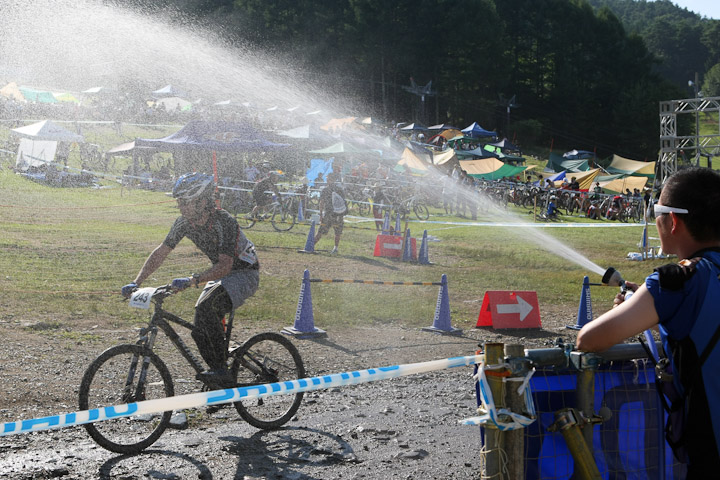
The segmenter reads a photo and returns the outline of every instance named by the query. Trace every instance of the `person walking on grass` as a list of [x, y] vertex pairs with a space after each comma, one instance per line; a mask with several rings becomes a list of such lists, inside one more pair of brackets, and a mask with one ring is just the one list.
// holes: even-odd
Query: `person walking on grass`
[[327, 175], [327, 184], [320, 193], [320, 212], [321, 224], [319, 228], [318, 233], [314, 240], [315, 246], [323, 236], [328, 233], [331, 227], [334, 229], [334, 247], [330, 254], [337, 254], [344, 224], [344, 217], [347, 212], [347, 206], [345, 198], [345, 193], [342, 187], [339, 183], [339, 175], [334, 172]]
[[642, 285], [626, 281], [626, 287], [635, 293], [625, 301], [626, 294], [618, 293], [612, 309], [584, 326], [577, 336], [577, 348], [582, 351], [595, 352], [604, 350], [650, 328], [658, 329], [672, 372], [672, 379], [666, 388], [672, 387], [680, 398], [672, 403], [667, 419], [676, 419], [679, 412], [685, 426], [671, 421], [666, 432], [678, 460], [688, 465], [687, 479], [717, 478], [720, 467], [720, 360], [720, 256], [720, 174], [710, 169], [695, 167], [679, 171], [670, 177], [664, 185], [658, 203], [654, 205], [656, 224], [663, 252], [677, 255], [680, 261], [655, 268]]

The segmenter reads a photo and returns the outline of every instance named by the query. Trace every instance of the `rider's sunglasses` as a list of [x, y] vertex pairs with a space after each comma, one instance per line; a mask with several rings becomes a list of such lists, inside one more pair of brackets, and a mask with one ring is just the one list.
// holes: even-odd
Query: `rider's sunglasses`
[[656, 217], [665, 214], [671, 213], [682, 214], [686, 214], [690, 212], [687, 209], [671, 207], [659, 204], [655, 204], [653, 208], [654, 208], [654, 213]]

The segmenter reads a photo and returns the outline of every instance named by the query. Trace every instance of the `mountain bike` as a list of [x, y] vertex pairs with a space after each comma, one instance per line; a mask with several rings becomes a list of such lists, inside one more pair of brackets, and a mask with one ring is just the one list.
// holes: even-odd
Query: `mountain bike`
[[292, 193], [287, 195], [283, 195], [265, 207], [261, 207], [259, 211], [254, 214], [249, 213], [236, 213], [236, 219], [241, 229], [251, 229], [256, 223], [269, 220], [276, 231], [288, 231], [294, 227], [298, 211], [298, 201], [297, 196]]
[[393, 210], [393, 216], [400, 215], [401, 220], [405, 220], [408, 215], [412, 212], [414, 213], [418, 220], [428, 220], [429, 216], [429, 209], [425, 203], [425, 199], [419, 194], [414, 194], [407, 198], [393, 201], [392, 212]]
[[[149, 309], [154, 302], [154, 310], [147, 326], [140, 329], [139, 338], [135, 344], [123, 344], [112, 347], [101, 354], [90, 364], [82, 379], [79, 392], [79, 407], [85, 410], [175, 396], [173, 378], [165, 363], [154, 349], [158, 334], [163, 333], [196, 373], [198, 380], [203, 381], [204, 364], [181, 338], [171, 324], [192, 330], [194, 325], [163, 309], [164, 300], [177, 292], [169, 285], [135, 290], [129, 302], [130, 306]], [[289, 381], [305, 378], [305, 368], [298, 350], [288, 338], [278, 333], [268, 332], [255, 335], [240, 345], [231, 342], [233, 314], [230, 314], [225, 324], [225, 339], [228, 367], [235, 382], [232, 388], [244, 387]], [[139, 453], [154, 443], [169, 426], [172, 414], [171, 410], [155, 415], [138, 415], [85, 424], [86, 432], [103, 448], [121, 454]], [[285, 424], [295, 415], [302, 401], [303, 392], [242, 401], [233, 404], [239, 415], [250, 424], [261, 429], [275, 429]], [[214, 390], [228, 386], [203, 384], [203, 390]]]

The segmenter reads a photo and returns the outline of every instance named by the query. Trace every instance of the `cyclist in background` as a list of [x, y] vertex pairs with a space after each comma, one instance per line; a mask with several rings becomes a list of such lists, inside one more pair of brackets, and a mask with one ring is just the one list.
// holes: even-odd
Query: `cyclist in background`
[[212, 264], [206, 271], [172, 280], [172, 287], [180, 291], [192, 286], [199, 288], [200, 283], [206, 283], [195, 305], [194, 329], [191, 333], [201, 355], [210, 369], [199, 376], [207, 384], [221, 388], [233, 385], [233, 380], [226, 366], [226, 350], [223, 317], [241, 305], [256, 292], [259, 284], [259, 263], [253, 243], [248, 240], [231, 214], [224, 210], [216, 207], [214, 196], [215, 188], [212, 176], [198, 173], [191, 173], [180, 176], [173, 189], [173, 196], [177, 201], [181, 216], [176, 219], [165, 239], [148, 257], [133, 282], [121, 288], [123, 296], [128, 297], [155, 271], [160, 267], [168, 255], [184, 237], [188, 238], [208, 257]]
[[279, 175], [277, 171], [271, 169], [266, 176], [257, 182], [253, 188], [252, 194], [255, 202], [255, 205], [250, 215], [251, 218], [255, 216], [260, 209], [272, 203], [274, 195], [278, 199], [280, 198], [280, 194], [276, 184]]

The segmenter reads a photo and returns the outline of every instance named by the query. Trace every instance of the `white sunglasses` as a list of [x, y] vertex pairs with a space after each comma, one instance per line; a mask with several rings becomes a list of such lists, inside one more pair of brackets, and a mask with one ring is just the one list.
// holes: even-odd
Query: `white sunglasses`
[[689, 213], [687, 209], [671, 207], [659, 204], [655, 204], [653, 208], [654, 208], [654, 213], [656, 217], [665, 214], [670, 213], [685, 214]]

